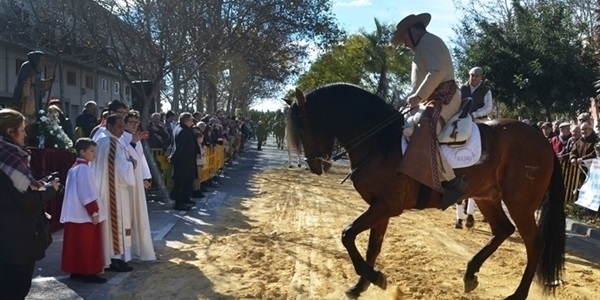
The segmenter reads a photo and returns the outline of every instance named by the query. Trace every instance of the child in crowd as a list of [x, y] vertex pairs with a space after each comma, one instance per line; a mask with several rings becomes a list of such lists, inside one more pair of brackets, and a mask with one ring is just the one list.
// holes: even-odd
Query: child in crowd
[[108, 280], [97, 275], [103, 271], [104, 266], [101, 230], [100, 223], [106, 219], [106, 213], [100, 207], [104, 207], [98, 197], [98, 192], [95, 184], [93, 171], [87, 164], [96, 158], [96, 142], [89, 138], [81, 138], [76, 141], [75, 148], [78, 155], [75, 163], [67, 174], [64, 201], [62, 207], [60, 222], [64, 224], [64, 237], [61, 268], [63, 272], [71, 273], [71, 279], [87, 283], [104, 283]]

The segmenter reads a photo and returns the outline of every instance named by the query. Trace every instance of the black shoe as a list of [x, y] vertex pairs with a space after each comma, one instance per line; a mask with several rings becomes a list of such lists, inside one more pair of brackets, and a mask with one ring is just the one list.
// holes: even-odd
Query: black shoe
[[190, 200], [186, 200], [185, 202], [184, 200], [184, 204], [188, 204], [193, 206], [194, 205], [196, 204], [195, 201]]
[[175, 210], [184, 211], [189, 211], [190, 209], [191, 208], [183, 204], [177, 204], [173, 206], [174, 211]]
[[81, 278], [85, 275], [73, 273], [70, 275], [70, 279], [75, 280], [81, 280]]
[[455, 224], [455, 229], [461, 229], [463, 228], [462, 221], [461, 219], [458, 219]]
[[444, 192], [439, 206], [438, 207], [443, 210], [447, 209], [449, 207], [454, 204], [458, 204], [462, 199], [461, 197], [464, 193], [467, 187], [467, 184], [462, 177], [457, 177], [447, 182], [443, 182], [442, 184], [444, 188]]
[[106, 271], [121, 272], [131, 272], [133, 269], [133, 267], [129, 266], [127, 263], [122, 260], [118, 259], [111, 259], [111, 263], [109, 266], [109, 268], [105, 269]]
[[204, 198], [205, 196], [200, 190], [196, 190], [198, 191], [194, 191], [192, 194], [192, 197], [195, 198]]
[[470, 215], [470, 213], [467, 217], [465, 224], [466, 227], [468, 228], [472, 228], [474, 225], [474, 219], [473, 215]]
[[[102, 284], [107, 282], [107, 279], [105, 278], [100, 277], [97, 275], [84, 275], [80, 280], [81, 282], [88, 283]], [[132, 269], [134, 268], [128, 267]]]

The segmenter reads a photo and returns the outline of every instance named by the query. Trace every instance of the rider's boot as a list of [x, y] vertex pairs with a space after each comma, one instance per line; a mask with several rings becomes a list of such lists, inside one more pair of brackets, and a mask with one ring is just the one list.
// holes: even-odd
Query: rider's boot
[[462, 199], [461, 197], [464, 193], [466, 191], [467, 185], [466, 181], [461, 177], [457, 177], [449, 181], [442, 183], [444, 190], [439, 208], [443, 210], [454, 204], [458, 204]]

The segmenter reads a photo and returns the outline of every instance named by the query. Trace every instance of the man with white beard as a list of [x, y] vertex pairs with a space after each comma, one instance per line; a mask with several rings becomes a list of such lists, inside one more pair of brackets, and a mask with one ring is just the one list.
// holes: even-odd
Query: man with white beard
[[131, 199], [128, 188], [135, 185], [135, 177], [134, 173], [137, 163], [131, 156], [126, 147], [120, 140], [125, 128], [124, 119], [118, 115], [110, 115], [106, 121], [106, 129], [98, 140], [97, 153], [97, 159], [90, 165], [94, 172], [99, 196], [103, 201], [107, 215], [106, 221], [102, 223], [102, 228], [104, 263], [108, 271], [128, 272], [134, 269], [127, 264], [131, 259], [131, 232], [132, 224]]
[[152, 177], [148, 164], [145, 157], [143, 147], [141, 141], [148, 138], [148, 132], [139, 131], [140, 116], [137, 111], [131, 110], [125, 118], [125, 131], [120, 140], [125, 144], [132, 158], [138, 162], [138, 166], [135, 170], [135, 185], [129, 187], [129, 191], [131, 199], [132, 225], [132, 254], [133, 258], [145, 261], [157, 259], [153, 247], [146, 200], [145, 189], [149, 188]]

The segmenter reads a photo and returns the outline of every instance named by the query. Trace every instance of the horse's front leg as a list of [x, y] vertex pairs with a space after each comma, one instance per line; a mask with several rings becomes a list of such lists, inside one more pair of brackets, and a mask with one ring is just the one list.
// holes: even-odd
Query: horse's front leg
[[[383, 235], [389, 221], [389, 209], [384, 205], [380, 205], [372, 204], [368, 209], [351, 224], [346, 227], [342, 234], [342, 242], [346, 249], [350, 257], [356, 272], [361, 278], [357, 285], [347, 291], [348, 297], [357, 297], [360, 293], [366, 284], [361, 282], [363, 278], [383, 289], [387, 288], [387, 282], [384, 274], [373, 267], [375, 259], [380, 250], [383, 239]], [[373, 231], [378, 232], [381, 230], [374, 229], [381, 224], [384, 224], [381, 236], [376, 238], [371, 244], [371, 238], [368, 246], [367, 255], [372, 251], [372, 258], [373, 262], [370, 263], [364, 260], [356, 247], [355, 240], [357, 235], [366, 230], [373, 228]], [[373, 249], [373, 245], [379, 245]]]
[[[371, 228], [366, 256], [366, 261], [370, 266], [374, 267], [377, 258], [381, 251], [382, 243], [389, 223], [389, 219], [383, 221], [375, 227]], [[365, 276], [361, 276], [358, 282], [353, 286], [346, 291], [347, 295], [352, 298], [356, 298], [370, 286], [370, 282]], [[385, 274], [382, 278], [385, 279]], [[385, 280], [384, 283], [385, 286]]]

